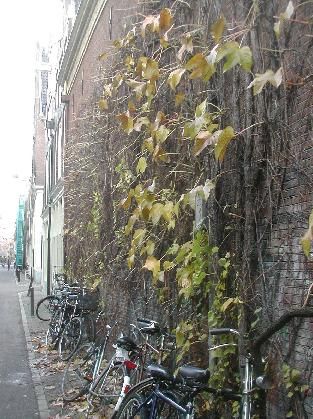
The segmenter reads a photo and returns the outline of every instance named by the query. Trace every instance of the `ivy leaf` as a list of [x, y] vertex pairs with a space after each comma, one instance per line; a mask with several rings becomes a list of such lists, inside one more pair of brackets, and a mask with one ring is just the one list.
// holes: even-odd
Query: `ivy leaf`
[[146, 82], [141, 82], [134, 80], [127, 80], [126, 82], [129, 86], [135, 93], [137, 98], [141, 98], [143, 95], [146, 88]]
[[277, 21], [274, 25], [274, 31], [277, 37], [279, 37], [281, 31], [281, 27], [284, 20], [289, 20], [294, 12], [294, 7], [292, 1], [289, 1], [289, 2], [285, 11], [286, 12], [284, 12], [280, 14], [278, 22]]
[[136, 171], [138, 173], [144, 173], [147, 167], [147, 163], [145, 157], [141, 157], [138, 162], [137, 164]]
[[155, 32], [159, 30], [159, 19], [152, 15], [148, 15], [144, 20], [141, 26], [141, 34], [144, 39], [145, 37], [145, 35], [147, 26], [149, 26], [150, 27], [152, 32]]
[[216, 62], [220, 61], [226, 57], [226, 60], [223, 66], [223, 73], [229, 70], [238, 64], [246, 71], [250, 71], [252, 64], [252, 54], [250, 49], [247, 45], [241, 48], [237, 42], [231, 41], [233, 42], [228, 42], [222, 45], [218, 50], [216, 58]]
[[165, 162], [170, 162], [170, 158], [168, 154], [165, 151], [160, 145], [161, 144], [157, 144], [155, 148], [154, 149], [153, 155], [153, 159], [157, 161], [158, 160]]
[[171, 27], [173, 18], [172, 17], [170, 9], [166, 8], [164, 9], [162, 9], [159, 16], [159, 29], [162, 31], [166, 31]]
[[226, 21], [225, 20], [224, 16], [222, 15], [211, 27], [211, 34], [216, 44], [217, 43], [218, 43], [223, 33]]
[[126, 210], [130, 207], [132, 199], [132, 198], [134, 195], [134, 190], [132, 189], [131, 188], [127, 196], [127, 197], [120, 202], [119, 206], [124, 208]]
[[230, 305], [234, 302], [234, 298], [229, 298], [222, 304], [221, 309], [222, 310], [220, 311], [225, 312]]
[[204, 81], [208, 81], [211, 78], [215, 71], [215, 69], [214, 65], [209, 63], [206, 59], [203, 54], [199, 53], [197, 53], [186, 63], [185, 68], [190, 71], [192, 71], [190, 75], [189, 76], [190, 79], [196, 79], [200, 78]]
[[187, 70], [183, 69], [177, 69], [170, 73], [170, 74], [167, 81], [172, 90], [176, 91], [176, 88], [180, 82], [182, 76], [185, 72]]
[[142, 147], [143, 151], [146, 150], [147, 150], [152, 154], [154, 150], [154, 147], [153, 138], [151, 137], [148, 138], [143, 141], [143, 143]]
[[248, 88], [254, 87], [253, 88], [253, 94], [255, 95], [260, 93], [267, 82], [271, 83], [274, 87], [278, 87], [281, 84], [282, 80], [282, 70], [280, 67], [275, 73], [271, 70], [267, 70], [265, 73], [261, 74], [256, 74], [256, 76], [253, 81], [249, 84]]
[[203, 102], [196, 107], [195, 116], [195, 117], [199, 117], [203, 116], [206, 110], [207, 100], [206, 98]]
[[156, 277], [160, 271], [160, 260], [157, 259], [153, 256], [148, 256], [146, 260], [145, 265], [142, 267], [152, 272], [154, 277]]
[[182, 39], [182, 45], [180, 49], [177, 54], [177, 56], [178, 60], [182, 61], [182, 57], [185, 51], [192, 53], [193, 51], [193, 43], [192, 38], [190, 33], [187, 33]]
[[162, 203], [155, 203], [152, 207], [149, 215], [153, 224], [154, 225], [158, 224], [158, 223], [160, 219], [163, 214], [163, 209], [164, 207]]
[[142, 130], [141, 129], [143, 125], [148, 126], [150, 125], [150, 121], [148, 117], [144, 116], [146, 117], [141, 117], [137, 118], [137, 119], [134, 125], [134, 130], [138, 132]]
[[208, 145], [212, 144], [213, 141], [212, 137], [214, 136], [208, 131], [200, 131], [198, 135], [196, 136], [194, 145], [193, 150], [193, 154], [194, 156], [198, 156]]
[[313, 209], [312, 211], [309, 218], [309, 225], [308, 229], [304, 235], [301, 240], [301, 244], [304, 254], [308, 257], [310, 256], [311, 246], [311, 242], [313, 239]]
[[168, 136], [169, 136], [170, 130], [163, 125], [161, 125], [155, 132], [155, 137], [158, 143], [164, 143]]
[[181, 93], [177, 93], [179, 94], [175, 95], [175, 106], [177, 107], [182, 104], [185, 98], [185, 94]]
[[131, 101], [128, 101], [128, 106], [127, 106], [130, 113], [134, 113], [136, 110], [137, 109], [133, 101], [129, 100]]
[[154, 81], [158, 79], [159, 77], [159, 69], [158, 62], [150, 58], [148, 58], [146, 62], [145, 68], [143, 68], [142, 74], [143, 78], [148, 79], [146, 80]]
[[107, 99], [100, 99], [98, 104], [101, 111], [108, 110], [108, 103]]
[[135, 246], [140, 247], [144, 239], [146, 232], [146, 230], [144, 229], [138, 229], [134, 231], [132, 242], [132, 246]]
[[120, 114], [116, 116], [117, 118], [121, 123], [122, 129], [128, 134], [130, 134], [133, 130], [134, 126], [133, 119], [129, 114], [129, 111], [125, 112], [127, 113]]
[[224, 158], [226, 151], [227, 147], [230, 142], [235, 136], [234, 130], [230, 125], [223, 130], [222, 131], [219, 136], [215, 147], [215, 158], [221, 162]]

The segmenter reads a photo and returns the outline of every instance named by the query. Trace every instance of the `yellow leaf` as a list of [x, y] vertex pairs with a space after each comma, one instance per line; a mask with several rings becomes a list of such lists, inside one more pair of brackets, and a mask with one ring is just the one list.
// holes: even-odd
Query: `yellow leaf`
[[132, 247], [136, 246], [139, 247], [140, 247], [144, 239], [146, 232], [146, 230], [144, 229], [136, 229], [133, 235], [132, 243]]
[[128, 108], [129, 112], [133, 112], [132, 113], [136, 111], [137, 108], [136, 107], [133, 101], [129, 100], [131, 101], [128, 101]]
[[145, 253], [150, 256], [153, 255], [155, 247], [155, 243], [151, 240], [147, 240], [146, 244], [142, 249], [140, 253], [142, 256]]
[[267, 82], [271, 83], [274, 87], [278, 87], [281, 84], [282, 80], [282, 70], [280, 67], [275, 73], [271, 70], [267, 70], [265, 73], [261, 74], [256, 74], [256, 76], [253, 81], [249, 84], [248, 88], [254, 87], [253, 88], [253, 94], [255, 95], [260, 93]]
[[134, 127], [133, 122], [133, 118], [129, 116], [129, 111], [125, 112], [127, 113], [120, 114], [116, 116], [117, 118], [121, 123], [121, 125], [124, 131], [128, 134], [130, 134], [133, 130]]
[[163, 209], [164, 207], [162, 203], [157, 203], [153, 205], [150, 212], [150, 217], [153, 224], [154, 225], [158, 224], [159, 221], [163, 213]]
[[146, 150], [147, 150], [152, 154], [154, 150], [154, 147], [153, 138], [151, 137], [148, 138], [143, 141], [143, 143], [142, 147], [143, 151]]
[[161, 10], [159, 18], [159, 29], [162, 31], [166, 31], [171, 27], [173, 18], [172, 17], [170, 9], [166, 8]]
[[209, 64], [203, 54], [199, 53], [195, 55], [186, 63], [185, 68], [190, 71], [192, 71], [190, 75], [189, 76], [190, 79], [196, 79], [200, 78], [204, 81], [208, 81], [211, 78], [215, 71], [215, 68], [213, 64]]
[[210, 140], [212, 136], [212, 135], [210, 132], [206, 131], [202, 131], [196, 136], [193, 150], [193, 154], [194, 156], [198, 156], [211, 142]]
[[146, 82], [141, 82], [134, 80], [127, 80], [126, 82], [129, 86], [135, 93], [137, 98], [139, 98], [143, 96], [146, 86]]
[[141, 117], [137, 118], [137, 119], [134, 125], [134, 130], [138, 132], [142, 130], [141, 129], [143, 125], [148, 126], [150, 125], [150, 121], [148, 117], [144, 116], [146, 117]]
[[224, 16], [221, 16], [211, 27], [211, 33], [215, 43], [218, 43], [223, 33], [226, 21], [225, 20]]
[[165, 142], [165, 141], [169, 135], [170, 131], [163, 125], [161, 125], [155, 132], [155, 137], [158, 143], [162, 143]]
[[155, 276], [159, 273], [160, 269], [160, 260], [157, 259], [153, 256], [148, 256], [144, 265], [143, 268], [147, 269], [153, 273], [153, 276]]
[[147, 163], [145, 158], [143, 157], [141, 157], [138, 162], [136, 169], [137, 173], [144, 173], [147, 167]]
[[176, 107], [183, 103], [184, 99], [185, 99], [185, 95], [182, 93], [177, 93], [179, 94], [175, 95], [175, 105]]
[[108, 101], [105, 99], [100, 99], [99, 102], [99, 107], [101, 111], [108, 110]]
[[146, 62], [145, 68], [143, 68], [142, 74], [144, 78], [151, 81], [156, 80], [159, 78], [159, 69], [158, 62], [150, 58], [148, 58]]
[[126, 210], [130, 207], [133, 195], [134, 195], [134, 190], [132, 189], [131, 188], [127, 196], [124, 200], [121, 201], [119, 205], [125, 209]]
[[187, 33], [182, 39], [182, 45], [180, 49], [177, 54], [177, 58], [181, 61], [184, 53], [186, 51], [192, 53], [193, 51], [193, 43], [192, 38], [190, 33]]
[[159, 19], [154, 16], [150, 15], [146, 17], [142, 24], [141, 29], [141, 34], [144, 39], [147, 26], [150, 27], [152, 32], [155, 32], [159, 30]]
[[180, 82], [182, 76], [185, 72], [187, 70], [183, 69], [177, 69], [170, 73], [170, 74], [167, 81], [172, 90], [176, 91], [176, 88]]
[[222, 304], [221, 309], [222, 310], [220, 311], [225, 312], [230, 305], [234, 302], [234, 298], [229, 298]]
[[173, 213], [173, 206], [174, 208], [173, 202], [168, 202], [164, 205], [162, 215], [165, 221], [169, 223], [172, 221]]
[[154, 147], [153, 158], [155, 161], [159, 160], [165, 162], [170, 162], [170, 158], [168, 154], [165, 151], [160, 145], [161, 144], [157, 144], [155, 148]]
[[233, 139], [235, 135], [234, 131], [232, 127], [228, 126], [221, 132], [218, 138], [215, 148], [215, 158], [221, 162], [224, 158], [228, 144]]

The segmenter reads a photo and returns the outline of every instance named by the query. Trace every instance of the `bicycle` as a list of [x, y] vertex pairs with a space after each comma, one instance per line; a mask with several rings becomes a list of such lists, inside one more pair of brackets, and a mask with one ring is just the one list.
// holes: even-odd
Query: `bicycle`
[[[87, 399], [90, 405], [93, 406], [93, 400], [94, 396], [101, 400], [101, 406], [105, 403], [113, 402], [114, 406], [114, 411], [118, 410], [125, 396], [131, 387], [142, 379], [146, 371], [148, 357], [155, 356], [157, 361], [161, 362], [165, 350], [164, 345], [165, 336], [169, 336], [165, 330], [154, 320], [142, 319], [137, 318], [137, 325], [131, 324], [132, 333], [135, 337], [137, 342], [126, 336], [120, 336], [116, 342], [116, 352], [107, 367], [91, 385], [89, 390], [89, 394]], [[158, 338], [160, 341], [154, 346], [148, 341], [151, 336]], [[143, 343], [136, 343], [142, 338]], [[114, 389], [112, 384], [114, 379]]]
[[[251, 419], [253, 404], [252, 395], [256, 388], [267, 389], [267, 378], [263, 375], [254, 377], [254, 367], [255, 361], [259, 356], [260, 347], [275, 333], [279, 330], [294, 317], [313, 317], [313, 308], [303, 308], [286, 313], [282, 316], [270, 327], [257, 338], [252, 343], [244, 355], [241, 366], [242, 370], [241, 389], [239, 393], [231, 389], [219, 389], [211, 388], [206, 384], [210, 376], [210, 371], [191, 366], [183, 366], [178, 369], [178, 373], [176, 377], [171, 374], [162, 366], [153, 364], [148, 367], [151, 377], [135, 386], [128, 392], [118, 412], [113, 415], [113, 419], [129, 419], [133, 418], [148, 419], [172, 418], [191, 419], [195, 418], [195, 409], [194, 402], [197, 395], [202, 392], [207, 392], [226, 400], [231, 400], [240, 402], [239, 418], [244, 419]], [[218, 328], [209, 330], [211, 335], [216, 336], [231, 334], [237, 337], [242, 337], [236, 329], [228, 328]], [[220, 347], [231, 345], [227, 343], [208, 348], [212, 350]]]
[[[112, 331], [117, 324], [116, 322], [113, 327], [106, 325], [106, 333], [99, 340], [95, 339], [95, 341], [84, 344], [75, 352], [73, 356], [68, 362], [63, 374], [62, 383], [62, 391], [63, 399], [68, 402], [73, 401], [82, 396], [87, 394], [92, 383], [99, 375], [103, 361], [106, 363], [104, 359], [104, 354], [108, 344]], [[96, 325], [103, 315], [101, 311], [97, 318]], [[99, 334], [103, 331], [101, 330], [96, 333]]]
[[97, 310], [99, 301], [99, 295], [97, 291], [96, 292], [81, 288], [77, 294], [71, 295], [68, 298], [67, 304], [73, 307], [72, 311], [70, 312], [65, 324], [63, 326], [58, 341], [58, 348], [59, 356], [62, 361], [68, 361], [83, 341], [93, 341], [95, 338], [95, 326], [93, 317], [91, 313]]

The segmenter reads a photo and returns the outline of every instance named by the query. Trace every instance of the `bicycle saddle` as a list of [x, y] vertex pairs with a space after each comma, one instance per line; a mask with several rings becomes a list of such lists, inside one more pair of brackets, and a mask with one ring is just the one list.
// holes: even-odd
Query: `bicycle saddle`
[[161, 365], [155, 364], [150, 364], [149, 366], [148, 364], [147, 370], [148, 372], [153, 378], [161, 380], [172, 381], [174, 380], [174, 378], [169, 372], [166, 368]]
[[151, 335], [160, 333], [161, 329], [159, 323], [153, 320], [143, 319], [138, 318], [137, 320], [139, 329], [142, 333], [149, 334]]
[[202, 369], [197, 367], [186, 365], [181, 367], [178, 370], [178, 376], [187, 381], [194, 381], [200, 383], [206, 383], [208, 380], [210, 376], [210, 371], [207, 369]]
[[122, 336], [118, 338], [116, 342], [117, 346], [127, 350], [128, 351], [132, 351], [137, 349], [138, 347], [136, 343], [130, 338], [126, 336]]

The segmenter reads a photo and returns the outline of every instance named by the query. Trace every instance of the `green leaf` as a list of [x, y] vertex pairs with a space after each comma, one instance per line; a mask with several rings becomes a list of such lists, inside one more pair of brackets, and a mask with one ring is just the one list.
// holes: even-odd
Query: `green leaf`
[[107, 99], [101, 98], [103, 99], [100, 99], [98, 104], [101, 111], [108, 110], [108, 103]]
[[221, 162], [224, 158], [227, 148], [230, 142], [235, 136], [234, 130], [231, 126], [227, 126], [221, 133], [218, 138], [215, 148], [215, 158]]
[[211, 34], [216, 44], [217, 43], [218, 43], [223, 33], [226, 21], [223, 15], [211, 26]]
[[137, 173], [144, 173], [147, 167], [147, 163], [145, 157], [141, 157], [138, 162], [136, 169]]
[[167, 81], [172, 90], [176, 91], [176, 88], [180, 82], [182, 75], [185, 73], [186, 69], [177, 69], [170, 73], [170, 74]]
[[197, 118], [198, 118], [204, 115], [204, 114], [206, 110], [207, 103], [207, 99], [206, 98], [203, 102], [196, 107], [195, 116]]
[[165, 142], [165, 141], [169, 135], [170, 131], [171, 130], [167, 129], [164, 125], [161, 125], [155, 132], [155, 137], [157, 141], [157, 142], [161, 143]]

